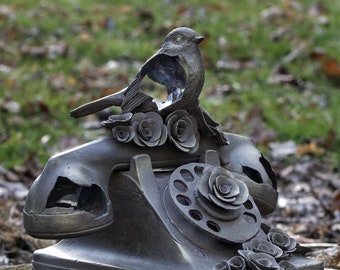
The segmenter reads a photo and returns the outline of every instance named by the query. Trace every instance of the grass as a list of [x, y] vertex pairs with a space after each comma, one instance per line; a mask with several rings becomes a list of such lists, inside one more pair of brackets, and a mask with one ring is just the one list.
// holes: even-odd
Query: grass
[[[0, 6], [7, 6], [11, 11], [0, 17], [0, 35], [4, 37], [0, 45], [0, 63], [12, 68], [8, 73], [0, 72], [0, 105], [2, 109], [0, 131], [1, 147], [0, 164], [8, 168], [21, 164], [33, 154], [43, 163], [58, 147], [58, 143], [65, 135], [78, 137], [82, 142], [93, 138], [80, 125], [82, 121], [69, 118], [69, 112], [72, 108], [105, 94], [106, 89], [84, 83], [90, 74], [84, 74], [85, 67], [99, 69], [112, 59], [127, 62], [129, 67], [118, 70], [104, 78], [112, 82], [112, 88], [120, 86], [120, 81], [128, 81], [136, 73], [138, 66], [133, 65], [134, 61], [143, 62], [156, 51], [168, 29], [182, 25], [190, 26], [207, 38], [202, 47], [207, 69], [205, 87], [201, 97], [201, 104], [225, 127], [230, 127], [230, 121], [240, 121], [229, 131], [247, 135], [249, 131], [247, 123], [239, 116], [246, 113], [256, 104], [262, 106], [266, 127], [276, 131], [280, 140], [294, 139], [298, 144], [310, 139], [324, 140], [332, 128], [339, 137], [340, 129], [339, 108], [340, 98], [337, 80], [327, 78], [320, 63], [310, 58], [310, 53], [318, 48], [322, 48], [326, 55], [336, 59], [339, 47], [338, 30], [340, 26], [340, 2], [328, 0], [322, 2], [322, 10], [329, 20], [325, 25], [317, 21], [323, 16], [308, 15], [314, 4], [307, 0], [297, 2], [302, 6], [287, 6], [289, 1], [255, 0], [229, 1], [224, 3], [220, 1], [188, 1], [184, 4], [174, 0], [170, 4], [165, 1], [99, 1], [81, 0], [75, 1], [3, 0]], [[69, 48], [66, 55], [58, 55], [54, 58], [44, 56], [23, 55], [20, 49], [23, 45], [34, 46], [53, 44], [64, 41]], [[277, 65], [288, 69], [293, 76], [314, 87], [303, 89], [287, 84], [269, 84], [268, 79]], [[216, 69], [216, 62], [222, 59], [230, 59], [241, 62], [250, 61], [255, 66], [234, 70]], [[223, 100], [212, 97], [206, 98], [209, 91], [220, 85], [229, 85], [232, 90]], [[340, 146], [338, 136], [326, 154], [330, 157], [335, 168], [340, 162], [340, 155], [337, 150]], [[283, 14], [265, 22], [261, 17], [261, 12], [275, 5]], [[292, 61], [284, 62], [284, 57], [304, 43], [306, 48]], [[21, 106], [19, 112], [4, 109], [4, 104], [13, 100]], [[63, 88], [51, 87], [51, 78], [61, 74]], [[286, 29], [287, 33], [275, 41], [270, 38], [281, 29]], [[48, 137], [48, 143], [41, 144]]]

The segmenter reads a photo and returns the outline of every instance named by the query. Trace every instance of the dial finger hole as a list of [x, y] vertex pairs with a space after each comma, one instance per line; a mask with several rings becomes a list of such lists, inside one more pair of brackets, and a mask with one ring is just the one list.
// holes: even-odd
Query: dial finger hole
[[194, 170], [197, 176], [200, 177], [202, 176], [203, 172], [203, 167], [201, 166], [195, 166]]
[[189, 209], [189, 214], [194, 220], [199, 221], [203, 219], [203, 215], [197, 210], [191, 209], [190, 211]]
[[186, 192], [188, 188], [186, 184], [183, 181], [179, 180], [175, 180], [173, 183], [175, 188], [179, 191], [182, 192]]
[[188, 197], [181, 195], [177, 195], [176, 198], [177, 202], [181, 204], [182, 205], [187, 206], [191, 205], [191, 201]]
[[210, 221], [207, 221], [207, 225], [212, 231], [216, 232], [220, 232], [221, 230], [220, 226], [216, 223], [212, 221], [208, 220]]
[[245, 208], [250, 210], [251, 209], [253, 208], [253, 205], [251, 201], [249, 200], [248, 200], [243, 204]]
[[253, 214], [248, 212], [244, 212], [243, 215], [245, 220], [250, 224], [256, 224], [257, 222], [257, 217]]
[[182, 169], [180, 172], [180, 173], [184, 180], [189, 181], [187, 182], [191, 182], [194, 181], [194, 177], [190, 171], [186, 169]]

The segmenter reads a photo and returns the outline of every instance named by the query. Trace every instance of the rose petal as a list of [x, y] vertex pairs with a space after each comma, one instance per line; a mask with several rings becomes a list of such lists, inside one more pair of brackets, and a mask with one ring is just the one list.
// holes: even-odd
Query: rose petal
[[136, 113], [132, 116], [131, 121], [132, 122], [139, 122], [147, 118], [146, 114], [141, 112], [137, 112], [139, 113]]
[[114, 115], [110, 115], [107, 120], [101, 122], [101, 126], [102, 125], [107, 128], [111, 128], [112, 129], [113, 127], [125, 125], [129, 125], [131, 117], [132, 117], [132, 113], [123, 113], [125, 114]]
[[195, 146], [197, 143], [197, 138], [193, 135], [191, 136], [185, 141], [181, 143], [180, 143], [183, 147], [191, 149], [191, 148], [195, 147]]
[[138, 129], [139, 123], [140, 122], [135, 121], [137, 122], [133, 122], [132, 125], [132, 127], [131, 127], [133, 131], [134, 132], [135, 132], [135, 136], [133, 138], [133, 142], [139, 146], [144, 147], [146, 146], [140, 139], [137, 133], [139, 133], [136, 130]]
[[235, 182], [236, 180], [240, 189], [239, 195], [238, 195], [236, 200], [232, 203], [236, 205], [242, 204], [248, 200], [249, 195], [249, 191], [247, 185], [243, 182], [239, 180], [235, 179]]
[[214, 265], [213, 270], [231, 270], [231, 269], [227, 261], [222, 261]]
[[178, 140], [178, 141], [182, 143], [187, 141], [188, 137], [191, 136], [192, 132], [192, 123], [184, 120], [185, 119], [179, 119], [174, 126], [175, 131], [174, 132], [176, 133], [176, 137]]
[[235, 210], [240, 208], [240, 206], [238, 206], [228, 203], [226, 203], [217, 198], [215, 195], [211, 194], [209, 194], [209, 199], [218, 206], [226, 210]]
[[166, 142], [167, 138], [167, 129], [165, 125], [163, 123], [162, 128], [161, 137], [159, 139], [158, 145], [160, 146], [162, 145]]
[[208, 182], [210, 174], [204, 173], [205, 169], [201, 178], [198, 184], [198, 190], [202, 196], [209, 200], [209, 191]]
[[246, 269], [246, 264], [244, 259], [240, 256], [233, 256], [232, 258], [227, 261], [230, 266], [231, 269], [234, 270], [242, 270]]
[[163, 120], [159, 113], [152, 111], [145, 113], [146, 114], [148, 118], [153, 119], [155, 121], [160, 122], [158, 123], [163, 123]]
[[279, 266], [280, 266], [282, 270], [297, 270], [298, 268], [292, 263], [286, 260], [283, 260], [279, 262]]
[[200, 133], [197, 133], [196, 136], [196, 142], [194, 147], [190, 148], [190, 151], [187, 153], [192, 154], [196, 153], [196, 152], [199, 148], [200, 144], [199, 146], [200, 137]]
[[192, 125], [193, 133], [196, 134], [197, 134], [198, 130], [198, 126], [197, 121], [194, 117], [190, 116], [188, 117], [190, 118]]
[[216, 186], [214, 184], [213, 189], [213, 194], [219, 199], [224, 202], [229, 203], [234, 202], [236, 200], [236, 196], [232, 197], [225, 197], [218, 192], [220, 191], [218, 191]]
[[171, 142], [175, 144], [176, 147], [180, 150], [184, 152], [189, 153], [191, 149], [186, 147], [185, 147], [177, 141], [175, 140], [170, 139]]
[[128, 121], [132, 118], [133, 114], [129, 112], [127, 113], [126, 113], [115, 115], [111, 115], [108, 117], [108, 121], [109, 120], [113, 122], [118, 122], [123, 123]]
[[229, 172], [225, 169], [221, 167], [216, 167], [212, 170], [211, 175], [209, 181], [209, 188], [212, 192], [213, 188], [213, 186], [215, 183], [215, 179], [220, 175], [228, 175]]
[[[181, 110], [177, 110], [172, 113], [168, 115], [165, 121], [167, 124], [169, 120], [170, 122], [170, 118], [172, 121], [175, 121], [180, 118], [187, 116], [188, 116], [188, 112], [186, 110], [180, 109]], [[177, 118], [174, 120], [171, 118]]]
[[233, 189], [233, 184], [231, 183], [227, 183], [229, 182], [226, 176], [222, 175], [219, 175], [216, 180], [216, 184], [214, 185], [220, 193], [224, 195], [228, 195]]
[[259, 267], [262, 269], [280, 269], [280, 267], [276, 261], [273, 257], [265, 253], [260, 253], [250, 252], [247, 257]]
[[149, 130], [149, 132], [148, 136], [142, 137], [144, 140], [151, 141], [156, 141], [160, 138], [162, 130], [162, 126], [157, 123], [153, 120], [151, 119], [147, 119], [149, 120], [142, 120], [140, 124], [141, 132], [143, 132], [143, 130]]
[[216, 177], [216, 184], [215, 184], [217, 187], [225, 185], [230, 187], [230, 192], [227, 194], [225, 194], [225, 197], [233, 197], [239, 194], [240, 192], [240, 188], [238, 182], [234, 181], [237, 180], [233, 177], [234, 178], [228, 178], [228, 176], [224, 175], [220, 175]]

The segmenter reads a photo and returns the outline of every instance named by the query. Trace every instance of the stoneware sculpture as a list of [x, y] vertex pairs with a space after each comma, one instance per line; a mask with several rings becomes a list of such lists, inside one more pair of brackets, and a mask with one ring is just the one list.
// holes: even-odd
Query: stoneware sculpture
[[[71, 112], [72, 116], [79, 117], [94, 113], [110, 106], [120, 106], [121, 114], [111, 116], [101, 124], [110, 130], [111, 135], [56, 155], [50, 158], [40, 176], [36, 179], [29, 192], [24, 211], [24, 224], [28, 233], [35, 237], [62, 239], [58, 244], [35, 252], [33, 258], [33, 269], [181, 269], [186, 270], [203, 269], [323, 269], [322, 263], [305, 257], [306, 250], [284, 232], [263, 223], [261, 216], [270, 214], [275, 208], [278, 197], [275, 174], [267, 160], [255, 147], [251, 139], [221, 131], [217, 124], [199, 104], [198, 98], [204, 83], [204, 71], [199, 45], [203, 38], [190, 28], [183, 27], [172, 30], [166, 37], [159, 51], [145, 62], [130, 85], [119, 92], [81, 106]], [[168, 95], [167, 100], [161, 102], [142, 92], [142, 82], [145, 76], [164, 87]], [[183, 60], [187, 69], [182, 66]]]

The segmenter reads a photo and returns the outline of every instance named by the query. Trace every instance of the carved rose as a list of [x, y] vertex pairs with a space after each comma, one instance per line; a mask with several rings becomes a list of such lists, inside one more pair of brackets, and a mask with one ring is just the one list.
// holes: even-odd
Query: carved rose
[[246, 268], [246, 264], [244, 259], [240, 256], [234, 256], [228, 260], [224, 260], [214, 265], [213, 269], [216, 270], [245, 270]]
[[132, 113], [123, 113], [125, 114], [116, 115], [112, 115], [105, 121], [101, 122], [102, 125], [108, 128], [111, 128], [112, 136], [118, 141], [123, 143], [127, 143], [131, 141], [132, 140], [134, 136], [134, 132], [131, 128], [130, 125], [130, 121], [132, 117]]
[[131, 124], [132, 128], [135, 133], [133, 140], [136, 144], [143, 147], [147, 146], [150, 147], [159, 146], [164, 144], [167, 138], [167, 132], [162, 117], [158, 113], [154, 112], [150, 112], [144, 113], [141, 112], [134, 114], [131, 120]]
[[214, 265], [213, 270], [229, 270], [231, 269], [228, 263], [228, 261], [224, 260]]
[[233, 257], [227, 261], [229, 265], [232, 270], [245, 270], [246, 268], [246, 264], [244, 259], [240, 256], [235, 256]]
[[258, 253], [248, 250], [238, 250], [239, 254], [245, 259], [250, 269], [255, 270], [279, 270], [280, 268], [279, 264], [276, 262], [275, 258], [267, 254], [262, 252]]
[[117, 126], [112, 128], [112, 135], [118, 142], [127, 143], [131, 141], [135, 135], [135, 133], [131, 126]]
[[286, 260], [283, 260], [279, 262], [279, 264], [281, 268], [281, 270], [297, 270], [298, 268], [293, 264]]
[[267, 254], [270, 255], [276, 259], [281, 258], [283, 258], [282, 257], [284, 253], [282, 249], [272, 243], [268, 241], [254, 238], [250, 241], [243, 243], [243, 249], [248, 250], [250, 250], [256, 252], [262, 252]]
[[174, 143], [177, 148], [185, 152], [192, 153], [196, 152], [199, 147], [199, 138], [198, 127], [196, 119], [189, 115], [187, 111], [183, 110], [177, 110], [172, 113], [167, 117], [165, 121], [167, 125], [168, 135], [171, 142]]
[[232, 210], [239, 209], [241, 205], [248, 199], [249, 193], [248, 189], [245, 183], [241, 181], [236, 179], [229, 171], [221, 167], [207, 167], [204, 171], [200, 182], [198, 186], [198, 189], [201, 195], [218, 206], [226, 210]]
[[276, 245], [282, 249], [285, 253], [290, 253], [295, 251], [296, 249], [296, 243], [295, 239], [291, 238], [285, 233], [281, 230], [277, 228], [271, 228], [268, 233], [267, 236], [268, 240], [272, 243]]

